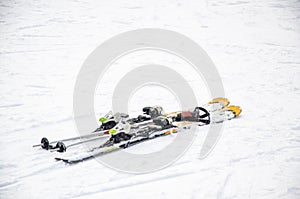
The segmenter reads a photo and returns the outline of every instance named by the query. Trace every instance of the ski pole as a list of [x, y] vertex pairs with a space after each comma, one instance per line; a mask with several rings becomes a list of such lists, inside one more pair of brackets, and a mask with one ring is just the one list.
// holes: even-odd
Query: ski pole
[[[75, 140], [84, 138], [88, 138], [98, 136], [102, 136], [106, 134], [106, 132], [109, 132], [106, 130], [102, 131], [96, 132], [95, 133], [82, 136], [78, 136], [65, 139], [54, 141], [49, 142], [49, 144], [53, 144], [59, 142], [63, 142]], [[38, 144], [32, 146], [34, 147], [38, 147], [43, 145], [43, 143]]]
[[50, 152], [64, 152], [69, 148], [74, 146], [79, 145], [83, 143], [91, 142], [97, 140], [109, 137], [111, 135], [105, 135], [100, 137], [99, 137], [86, 140], [81, 141], [71, 144], [67, 146], [64, 146], [66, 145], [62, 142], [59, 142], [59, 145], [51, 149], [50, 148]]

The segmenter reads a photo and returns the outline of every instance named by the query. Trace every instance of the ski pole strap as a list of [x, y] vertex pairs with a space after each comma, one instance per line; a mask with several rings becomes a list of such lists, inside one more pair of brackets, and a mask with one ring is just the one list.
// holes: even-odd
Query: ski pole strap
[[[196, 107], [194, 111], [196, 114], [198, 111], [198, 118], [199, 122], [204, 122], [202, 123], [209, 124], [210, 122], [210, 115], [209, 110], [208, 112], [205, 108], [201, 107]], [[203, 114], [201, 112], [202, 110]]]

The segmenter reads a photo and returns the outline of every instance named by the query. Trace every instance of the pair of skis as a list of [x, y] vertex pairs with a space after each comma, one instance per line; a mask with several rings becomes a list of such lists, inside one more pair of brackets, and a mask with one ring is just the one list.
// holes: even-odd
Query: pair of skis
[[[55, 160], [62, 161], [68, 164], [75, 164], [81, 162], [110, 153], [130, 147], [156, 138], [170, 135], [181, 131], [194, 125], [201, 126], [208, 124], [209, 123], [197, 122], [181, 121], [179, 122], [174, 122], [174, 126], [164, 130], [154, 132], [148, 137], [135, 137], [132, 139], [115, 144], [108, 147], [106, 144], [107, 142], [102, 145], [93, 148], [88, 150], [87, 154], [81, 156], [68, 158], [62, 157], [56, 157]], [[205, 106], [209, 111], [209, 113], [213, 115], [211, 119], [212, 119], [212, 123], [223, 122], [223, 121], [232, 119], [240, 115], [241, 111], [240, 107], [236, 106], [229, 106], [229, 101], [225, 98], [216, 98], [211, 101]], [[167, 117], [172, 117], [180, 112], [173, 112], [175, 113], [166, 114]]]
[[[132, 137], [131, 139], [119, 142], [120, 143], [110, 143], [111, 138], [107, 130], [105, 131], [94, 132], [88, 135], [76, 137], [55, 141], [49, 142], [47, 138], [43, 138], [40, 144], [34, 145], [34, 147], [40, 146], [45, 149], [49, 149], [51, 151], [65, 152], [67, 148], [73, 147], [87, 142], [90, 142], [106, 138], [109, 138], [105, 143], [97, 147], [88, 150], [86, 154], [82, 156], [81, 155], [74, 157], [56, 157], [55, 159], [69, 164], [73, 164], [84, 161], [89, 159], [107, 154], [112, 152], [127, 148], [140, 143], [160, 137], [169, 135], [180, 131], [185, 128], [188, 128], [192, 125], [200, 125], [198, 126], [209, 124], [207, 123], [198, 122], [192, 121], [182, 121], [178, 122], [174, 122], [174, 126], [167, 129], [157, 131], [153, 130], [150, 136], [144, 137]], [[206, 108], [210, 115], [210, 123], [214, 123], [221, 122], [232, 119], [238, 116], [241, 112], [241, 108], [237, 106], [229, 106], [229, 101], [225, 98], [215, 98], [202, 107]], [[175, 112], [164, 115], [167, 117], [172, 118], [182, 112]], [[63, 142], [72, 142], [71, 144], [67, 145]]]

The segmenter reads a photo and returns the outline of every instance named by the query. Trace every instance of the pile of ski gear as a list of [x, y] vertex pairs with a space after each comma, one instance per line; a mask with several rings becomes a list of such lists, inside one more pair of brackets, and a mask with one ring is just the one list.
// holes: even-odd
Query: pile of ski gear
[[50, 142], [46, 137], [42, 138], [40, 144], [33, 145], [33, 147], [40, 147], [43, 149], [61, 153], [65, 152], [69, 149], [80, 145], [84, 143], [101, 141], [106, 140], [97, 146], [89, 149], [85, 155], [73, 156], [69, 158], [65, 157], [57, 157], [54, 159], [72, 164], [86, 160], [132, 146], [158, 137], [165, 136], [178, 132], [193, 125], [201, 126], [210, 124], [223, 122], [238, 117], [242, 110], [239, 106], [229, 105], [229, 100], [225, 98], [216, 98], [201, 107], [196, 107], [191, 111], [179, 111], [165, 114], [163, 108], [159, 106], [149, 107], [142, 108], [144, 113], [135, 118], [130, 118], [128, 114], [122, 113], [114, 113], [111, 111], [99, 119], [101, 124], [99, 128], [87, 135], [53, 141]]

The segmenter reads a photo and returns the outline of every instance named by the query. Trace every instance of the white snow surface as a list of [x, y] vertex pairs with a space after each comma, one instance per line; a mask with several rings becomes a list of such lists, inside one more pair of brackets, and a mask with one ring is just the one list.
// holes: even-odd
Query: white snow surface
[[[76, 0], [45, 1], [27, 0], [0, 0], [0, 120], [1, 124], [0, 137], [0, 198], [149, 198], [269, 198], [297, 199], [300, 195], [300, 116], [299, 111], [300, 89], [300, 0], [240, 0], [186, 1], [170, 0], [148, 1], [130, 0], [98, 1]], [[187, 36], [202, 46], [215, 63], [223, 82], [226, 94], [232, 103], [241, 106], [243, 110], [241, 117], [225, 123], [222, 136], [211, 154], [203, 160], [199, 159], [201, 143], [208, 127], [199, 128], [197, 138], [184, 156], [167, 168], [155, 172], [137, 175], [120, 172], [104, 166], [93, 160], [71, 166], [53, 160], [56, 154], [33, 148], [33, 144], [39, 143], [40, 139], [45, 136], [52, 140], [78, 135], [72, 117], [73, 90], [77, 75], [84, 60], [98, 45], [115, 35], [138, 28], [161, 28], [176, 31]], [[182, 72], [192, 86], [197, 90], [199, 103], [205, 103], [209, 97], [201, 79], [196, 77], [175, 57], [170, 57], [154, 52], [145, 53], [141, 56], [133, 55], [133, 59], [125, 58], [118, 61], [106, 75], [98, 88], [95, 97], [95, 109], [98, 117], [110, 110], [113, 86], [128, 68], [120, 70], [121, 67], [137, 65], [141, 63], [158, 63], [171, 64]], [[129, 104], [129, 111], [136, 115], [142, 106], [160, 104], [170, 112], [179, 108], [178, 103], [173, 95], [159, 87], [152, 86], [136, 91]], [[157, 143], [165, 144], [170, 142], [166, 137], [127, 149], [132, 153], [156, 149]]]

